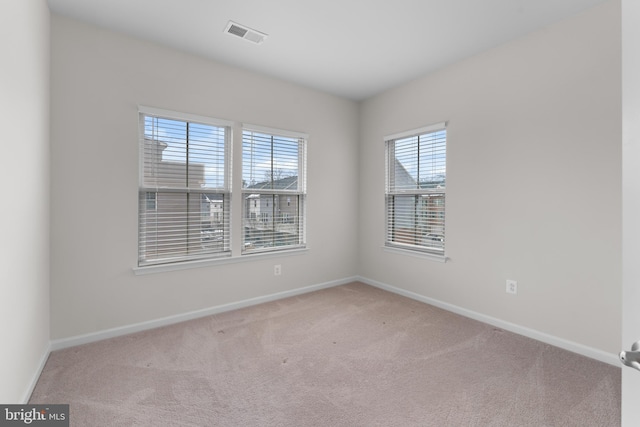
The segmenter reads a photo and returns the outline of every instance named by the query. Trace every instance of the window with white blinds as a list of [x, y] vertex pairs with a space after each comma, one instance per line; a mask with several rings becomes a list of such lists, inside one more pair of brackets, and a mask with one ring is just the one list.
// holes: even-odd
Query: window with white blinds
[[139, 115], [140, 121], [140, 138], [139, 231], [138, 266], [174, 263], [230, 255], [230, 127], [227, 123], [207, 118], [141, 107]]
[[440, 123], [428, 127], [391, 136], [385, 138], [386, 150], [386, 246], [422, 251], [438, 255], [444, 255], [445, 243], [445, 200], [446, 178], [446, 123]]
[[306, 135], [245, 125], [243, 128], [242, 149], [243, 237], [242, 254], [305, 247], [305, 208], [306, 186], [305, 172], [306, 162]]

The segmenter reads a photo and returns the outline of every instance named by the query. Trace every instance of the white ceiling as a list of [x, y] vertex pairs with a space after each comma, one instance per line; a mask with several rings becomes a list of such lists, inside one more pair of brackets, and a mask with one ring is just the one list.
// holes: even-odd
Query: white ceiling
[[[363, 99], [459, 60], [504, 43], [600, 3], [605, 0], [47, 0], [52, 11], [213, 59], [217, 61], [255, 71], [356, 100]], [[260, 46], [223, 32], [229, 19], [269, 35]]]

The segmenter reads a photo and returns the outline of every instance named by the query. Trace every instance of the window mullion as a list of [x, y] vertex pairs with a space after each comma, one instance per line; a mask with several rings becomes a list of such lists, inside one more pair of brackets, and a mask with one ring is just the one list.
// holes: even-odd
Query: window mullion
[[275, 137], [271, 136], [270, 141], [270, 168], [271, 172], [270, 177], [270, 182], [271, 184], [269, 188], [274, 189], [275, 172], [274, 169], [274, 138]]
[[[191, 251], [191, 213], [190, 211], [191, 207], [191, 203], [190, 192], [187, 192], [186, 197], [186, 232], [185, 247], [185, 251], [188, 255]], [[185, 161], [186, 165], [185, 176], [186, 177], [185, 188], [190, 188], [190, 178], [189, 174], [190, 170], [189, 141], [189, 124], [187, 121], [186, 125], [185, 150]]]
[[414, 198], [413, 204], [414, 210], [414, 216], [413, 220], [414, 228], [413, 232], [414, 244], [417, 245], [420, 243], [418, 242], [419, 228], [419, 195], [415, 195]]
[[416, 182], [416, 188], [420, 190], [420, 184], [421, 176], [420, 174], [421, 170], [421, 166], [420, 161], [421, 163], [420, 148], [420, 136], [418, 136], [417, 139], [416, 150], [417, 164], [417, 168], [416, 177], [417, 175]]

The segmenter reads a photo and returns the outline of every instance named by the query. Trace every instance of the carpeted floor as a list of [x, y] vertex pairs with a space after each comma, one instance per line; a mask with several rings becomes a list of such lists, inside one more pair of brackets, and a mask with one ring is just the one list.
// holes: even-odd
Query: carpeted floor
[[512, 426], [620, 426], [620, 369], [396, 295], [359, 283], [346, 285], [140, 333], [52, 352], [29, 403], [69, 403], [71, 426]]

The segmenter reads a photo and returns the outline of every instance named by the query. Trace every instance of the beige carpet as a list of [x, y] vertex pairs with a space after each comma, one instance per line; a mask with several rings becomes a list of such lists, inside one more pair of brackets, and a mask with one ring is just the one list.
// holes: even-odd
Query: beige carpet
[[355, 283], [171, 326], [54, 352], [50, 357], [29, 403], [69, 403], [71, 426], [511, 426], [620, 426], [620, 369], [399, 296], [359, 283]]

